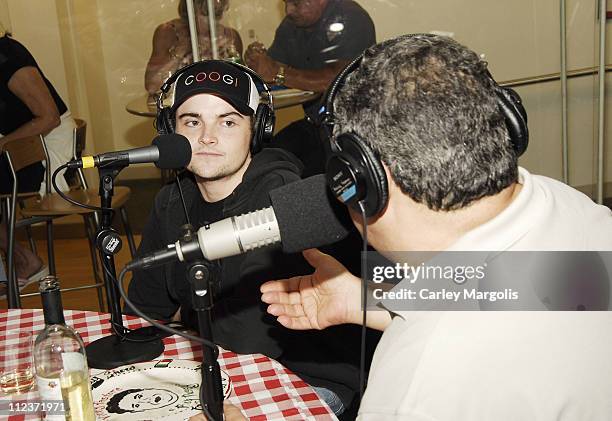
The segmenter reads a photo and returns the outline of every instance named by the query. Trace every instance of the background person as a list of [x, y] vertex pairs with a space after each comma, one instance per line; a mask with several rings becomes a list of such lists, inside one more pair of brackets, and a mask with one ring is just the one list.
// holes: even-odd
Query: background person
[[284, 77], [281, 84], [288, 87], [319, 92], [324, 92], [341, 69], [365, 49], [376, 42], [374, 25], [368, 13], [354, 0], [285, 0], [286, 15], [278, 27], [272, 44], [267, 51], [261, 43], [256, 42], [249, 45], [245, 54], [246, 62], [267, 81], [274, 81], [283, 67]]
[[[367, 12], [354, 0], [285, 0], [286, 16], [277, 29], [273, 43], [267, 51], [261, 43], [254, 43], [248, 46], [245, 56], [246, 63], [267, 81], [272, 81], [279, 85], [323, 93], [341, 69], [376, 41], [374, 24]], [[271, 145], [288, 150], [300, 158], [305, 165], [303, 177], [324, 172], [325, 156], [317, 129], [313, 123], [317, 118], [318, 100], [304, 104], [305, 119], [294, 122], [282, 130], [275, 137]]]
[[[335, 122], [334, 135], [354, 132], [361, 147], [368, 148], [384, 175], [389, 197], [368, 220], [368, 240], [378, 251], [483, 251], [612, 250], [612, 214], [608, 208], [595, 204], [588, 197], [559, 181], [531, 174], [517, 165], [517, 145], [511, 140], [500, 105], [496, 85], [488, 73], [486, 64], [473, 52], [449, 38], [430, 35], [404, 36], [383, 42], [367, 50], [361, 63], [345, 80], [334, 102]], [[607, 391], [612, 389], [612, 337], [610, 312], [411, 312], [382, 307], [385, 311], [368, 312], [368, 326], [384, 331], [373, 360], [368, 383], [358, 419], [473, 420], [561, 419], [602, 420], [609, 418], [612, 398]], [[263, 301], [270, 304], [267, 311], [290, 329], [323, 329], [340, 323], [361, 323], [360, 280], [346, 271], [334, 258], [311, 249], [303, 254], [316, 271], [311, 275], [269, 282], [261, 287]], [[361, 216], [351, 207], [351, 215], [356, 226], [363, 231]], [[369, 92], [368, 101], [363, 101], [363, 92]]]
[[[193, 62], [191, 43], [188, 21], [187, 9], [185, 0], [181, 0], [178, 7], [179, 18], [160, 24], [154, 32], [152, 43], [152, 52], [145, 73], [145, 89], [151, 94], [155, 94], [164, 81], [173, 73], [180, 68]], [[229, 6], [229, 0], [214, 0], [215, 16], [217, 28], [217, 44], [220, 58], [241, 59], [243, 46], [239, 33], [234, 29], [218, 23]], [[200, 59], [211, 59], [213, 55], [209, 30], [207, 0], [194, 0], [194, 10], [196, 18]]]
[[[6, 142], [31, 136], [43, 135], [50, 159], [49, 165], [51, 173], [72, 158], [74, 121], [67, 107], [51, 83], [46, 77], [27, 48], [13, 38], [0, 27], [0, 116], [0, 151]], [[19, 286], [23, 288], [48, 273], [48, 269], [43, 263], [41, 259], [29, 250], [15, 243], [15, 262]], [[17, 175], [19, 192], [39, 191], [43, 195], [46, 191], [41, 184], [46, 173], [43, 164], [35, 163], [19, 171]], [[0, 154], [0, 194], [8, 194], [12, 192], [12, 178], [6, 157]], [[7, 225], [3, 222], [0, 226], [0, 247], [6, 254], [7, 246]], [[62, 171], [57, 178], [58, 187], [63, 190], [69, 190]], [[5, 294], [5, 285], [0, 285], [0, 295]]]

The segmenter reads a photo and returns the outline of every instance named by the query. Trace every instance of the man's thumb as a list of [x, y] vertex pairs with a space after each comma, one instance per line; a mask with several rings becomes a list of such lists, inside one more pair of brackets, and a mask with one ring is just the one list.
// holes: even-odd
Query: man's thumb
[[309, 264], [315, 268], [316, 268], [322, 264], [323, 259], [327, 256], [326, 254], [321, 252], [317, 249], [315, 248], [311, 248], [313, 249], [308, 249], [303, 251], [302, 253], [304, 257]]

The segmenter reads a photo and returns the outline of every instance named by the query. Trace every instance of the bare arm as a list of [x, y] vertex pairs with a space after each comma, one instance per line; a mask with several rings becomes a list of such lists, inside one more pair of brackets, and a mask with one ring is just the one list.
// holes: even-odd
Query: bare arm
[[231, 37], [232, 41], [237, 51], [240, 55], [240, 57], [243, 57], [243, 45], [242, 40], [240, 35], [235, 29], [231, 28], [230, 27]]
[[289, 87], [318, 92], [324, 92], [329, 86], [338, 73], [348, 64], [348, 61], [339, 61], [330, 65], [329, 65], [322, 69], [314, 70], [305, 70], [285, 66], [285, 85]]
[[8, 86], [9, 90], [21, 100], [29, 109], [33, 113], [34, 118], [5, 136], [0, 141], [0, 146], [11, 140], [42, 134], [45, 135], [60, 124], [60, 119], [59, 112], [51, 94], [40, 73], [35, 67], [28, 66], [20, 69], [9, 79]]
[[152, 42], [152, 52], [148, 62], [145, 74], [145, 89], [152, 94], [159, 90], [165, 79], [184, 62], [187, 62], [190, 51], [188, 43], [185, 40], [179, 41], [172, 23], [168, 23], [160, 24], [155, 30]]
[[245, 53], [245, 60], [248, 65], [262, 76], [267, 81], [273, 81], [282, 65], [285, 69], [285, 86], [304, 90], [308, 90], [316, 92], [324, 92], [335, 77], [350, 61], [340, 60], [321, 69], [313, 70], [307, 70], [290, 67], [272, 59], [260, 43], [252, 43], [247, 49]]

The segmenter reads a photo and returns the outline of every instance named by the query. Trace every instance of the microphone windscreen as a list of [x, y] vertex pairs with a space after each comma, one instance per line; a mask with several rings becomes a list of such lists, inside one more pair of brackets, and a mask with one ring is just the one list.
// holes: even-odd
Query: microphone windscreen
[[335, 199], [327, 187], [325, 175], [319, 174], [275, 189], [270, 192], [271, 203], [278, 223], [283, 251], [287, 253], [295, 253], [306, 249], [324, 246], [341, 240], [348, 235], [351, 224], [347, 208]]
[[153, 141], [152, 144], [158, 147], [159, 154], [159, 158], [155, 165], [161, 169], [181, 169], [190, 163], [192, 152], [190, 144], [186, 137], [175, 133], [173, 134], [166, 134], [157, 136]]

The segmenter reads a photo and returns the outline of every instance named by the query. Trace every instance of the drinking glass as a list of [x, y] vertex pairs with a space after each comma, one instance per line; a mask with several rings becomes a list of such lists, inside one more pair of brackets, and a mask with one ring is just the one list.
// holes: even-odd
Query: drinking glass
[[0, 333], [0, 390], [6, 394], [23, 393], [29, 391], [35, 383], [34, 375], [33, 354], [33, 337], [31, 331], [21, 330], [8, 330]]

